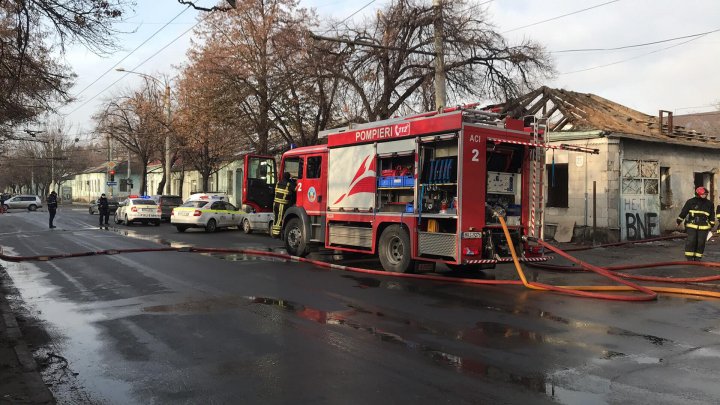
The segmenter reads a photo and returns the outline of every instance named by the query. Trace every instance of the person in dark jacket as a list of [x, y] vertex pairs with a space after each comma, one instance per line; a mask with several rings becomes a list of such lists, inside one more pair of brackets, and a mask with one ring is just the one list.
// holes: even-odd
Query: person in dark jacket
[[107, 227], [109, 223], [109, 203], [104, 192], [98, 200], [99, 222], [99, 227], [103, 227], [104, 224]]
[[57, 227], [53, 223], [55, 218], [58, 205], [57, 195], [55, 191], [52, 191], [47, 198], [47, 206], [49, 214], [49, 228], [52, 229]]
[[708, 233], [715, 224], [713, 203], [707, 199], [708, 192], [706, 188], [701, 186], [696, 188], [694, 197], [688, 200], [683, 207], [676, 221], [678, 228], [683, 221], [687, 235], [685, 246], [685, 256], [688, 261], [700, 261], [703, 255]]
[[288, 172], [285, 172], [282, 179], [277, 184], [275, 190], [275, 194], [273, 210], [274, 216], [274, 223], [271, 229], [271, 236], [276, 238], [280, 237], [282, 229], [283, 218], [285, 209], [295, 203], [295, 191], [296, 183]]

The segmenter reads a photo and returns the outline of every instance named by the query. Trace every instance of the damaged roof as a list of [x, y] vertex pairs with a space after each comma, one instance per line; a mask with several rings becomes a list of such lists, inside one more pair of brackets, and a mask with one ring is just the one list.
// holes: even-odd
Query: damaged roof
[[606, 131], [609, 136], [692, 146], [720, 148], [720, 137], [716, 131], [706, 133], [676, 124], [681, 123], [672, 120], [672, 114], [668, 112], [670, 116], [664, 115], [662, 123], [659, 116], [651, 116], [629, 108], [591, 93], [581, 93], [560, 89], [554, 89], [544, 86], [505, 104], [503, 112], [515, 118], [521, 118], [529, 115], [549, 117], [547, 129], [551, 132], [572, 132], [598, 130]]

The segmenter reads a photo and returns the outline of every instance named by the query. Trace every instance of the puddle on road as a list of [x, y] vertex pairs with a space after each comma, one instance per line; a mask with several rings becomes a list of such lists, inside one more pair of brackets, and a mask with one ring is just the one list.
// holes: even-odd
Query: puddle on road
[[605, 399], [608, 393], [594, 393], [583, 391], [576, 391], [564, 388], [556, 385], [548, 384], [546, 387], [546, 391], [551, 398], [556, 401], [563, 404], [601, 405], [607, 405], [609, 402]]
[[153, 235], [143, 234], [130, 230], [117, 227], [112, 227], [108, 230], [123, 236], [127, 236], [136, 239], [148, 241], [175, 248], [191, 247], [193, 245], [186, 243], [179, 242], [175, 242]]
[[651, 335], [642, 334], [633, 332], [628, 330], [614, 327], [607, 327], [607, 335], [625, 336], [630, 337], [639, 337], [644, 339], [656, 346], [662, 346], [668, 343], [673, 342], [671, 340]]
[[[330, 312], [309, 308], [304, 305], [285, 300], [265, 297], [247, 297], [252, 303], [273, 306], [292, 313], [301, 318], [324, 324], [343, 326], [367, 333], [376, 337], [381, 341], [401, 345], [407, 349], [421, 354], [438, 364], [448, 367], [462, 374], [476, 375], [496, 381], [522, 386], [535, 392], [546, 393], [546, 379], [542, 374], [536, 373], [518, 374], [494, 365], [486, 363], [482, 360], [459, 356], [453, 354], [425, 344], [403, 338], [399, 334], [388, 332], [371, 325], [366, 325], [349, 318], [358, 313], [373, 314], [386, 320], [389, 318], [386, 314], [352, 308], [348, 310]], [[418, 324], [413, 320], [404, 320], [401, 324]], [[418, 325], [414, 325], [425, 331], [431, 331], [432, 329]]]
[[227, 309], [235, 308], [248, 305], [248, 299], [241, 297], [228, 297], [226, 298], [216, 298], [201, 300], [194, 300], [173, 304], [158, 305], [143, 307], [140, 311], [151, 313], [207, 313]]
[[[103, 376], [107, 369], [102, 360], [107, 349], [100, 330], [94, 325], [105, 318], [101, 311], [90, 311], [80, 306], [58, 298], [54, 287], [47, 281], [45, 273], [32, 263], [18, 263], [0, 262], [10, 276], [25, 305], [42, 323], [50, 338], [49, 344], [35, 349], [34, 356], [46, 367], [42, 370], [43, 378], [50, 388], [58, 403], [108, 403], [134, 403], [129, 383]], [[91, 399], [86, 392], [93, 394]]]
[[370, 277], [366, 277], [350, 275], [345, 274], [340, 277], [355, 280], [357, 283], [356, 287], [361, 288], [371, 288], [380, 287], [382, 283], [381, 279]]
[[709, 358], [720, 358], [720, 352], [717, 348], [711, 347], [702, 347], [689, 353], [690, 356]]
[[544, 343], [546, 340], [542, 334], [532, 331], [520, 328], [513, 327], [509, 325], [496, 322], [478, 322], [475, 328], [464, 332], [463, 339], [465, 341], [473, 341], [472, 337], [477, 336], [480, 342], [488, 338], [493, 338], [511, 339], [525, 343]]
[[[523, 386], [535, 392], [546, 393], [546, 381], [544, 375], [531, 373], [523, 374], [516, 373], [478, 359], [459, 356], [429, 345], [406, 339], [398, 334], [383, 330], [372, 325], [359, 322], [351, 318], [369, 314], [381, 319], [385, 322], [394, 322], [403, 327], [408, 327], [424, 333], [443, 334], [434, 328], [419, 323], [415, 320], [396, 317], [385, 313], [363, 309], [355, 306], [348, 305], [349, 309], [338, 311], [325, 311], [309, 307], [292, 301], [268, 297], [249, 296], [241, 297], [214, 298], [203, 300], [194, 300], [175, 304], [151, 306], [142, 308], [142, 312], [165, 313], [202, 313], [234, 308], [255, 304], [271, 306], [290, 313], [300, 318], [321, 324], [342, 326], [370, 334], [383, 342], [398, 344], [409, 350], [419, 353], [436, 363], [464, 374], [475, 375], [497, 381]], [[491, 335], [498, 335], [501, 326], [480, 325], [481, 330], [492, 330]], [[464, 340], [463, 334], [457, 335], [448, 332], [443, 335], [451, 339]], [[540, 339], [531, 333], [526, 333], [527, 339]]]
[[[394, 290], [412, 292], [421, 292], [422, 288], [418, 285], [399, 281], [389, 278], [377, 278], [364, 276], [360, 276], [353, 274], [344, 274], [340, 277], [356, 281], [357, 283], [355, 287], [363, 289], [368, 288], [384, 288], [390, 290]], [[427, 287], [431, 289], [433, 287]]]
[[[161, 238], [156, 235], [152, 235], [142, 234], [131, 230], [114, 227], [109, 230], [118, 234], [136, 239], [149, 241], [173, 248], [199, 247], [196, 245], [184, 242], [171, 241], [167, 239]], [[217, 258], [222, 260], [234, 262], [243, 261], [266, 261], [283, 262], [288, 261], [285, 259], [267, 256], [259, 256], [242, 253], [203, 252], [198, 254], [209, 257]], [[284, 248], [274, 247], [276, 248], [269, 248], [263, 245], [256, 245], [231, 248], [227, 249], [252, 249], [277, 253], [286, 254]]]
[[260, 261], [283, 262], [287, 262], [290, 260], [281, 258], [268, 256], [256, 255], [240, 253], [219, 253], [212, 252], [208, 253], [200, 253], [200, 255], [216, 258], [223, 260], [232, 262], [245, 261]]

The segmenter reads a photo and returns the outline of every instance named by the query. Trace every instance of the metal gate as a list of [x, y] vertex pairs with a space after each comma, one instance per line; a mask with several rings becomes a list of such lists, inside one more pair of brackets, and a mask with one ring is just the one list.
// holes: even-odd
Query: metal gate
[[620, 212], [621, 240], [637, 240], [659, 235], [660, 203], [659, 187], [660, 181], [659, 165], [658, 161], [633, 160], [623, 160], [621, 168], [621, 192], [620, 197], [621, 203]]

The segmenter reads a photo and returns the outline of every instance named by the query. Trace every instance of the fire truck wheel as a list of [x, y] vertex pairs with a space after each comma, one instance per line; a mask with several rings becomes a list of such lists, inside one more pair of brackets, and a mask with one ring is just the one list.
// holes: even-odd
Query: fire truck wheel
[[381, 234], [378, 245], [378, 252], [379, 258], [383, 267], [386, 271], [403, 273], [412, 271], [413, 265], [411, 255], [411, 247], [410, 238], [407, 232], [399, 225], [390, 225]]
[[284, 229], [284, 234], [285, 246], [288, 254], [295, 256], [303, 257], [308, 254], [307, 244], [305, 239], [304, 231], [301, 220], [298, 218], [292, 218], [287, 224]]

